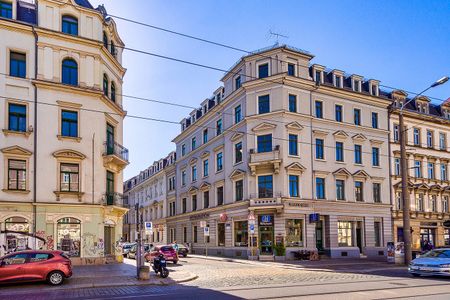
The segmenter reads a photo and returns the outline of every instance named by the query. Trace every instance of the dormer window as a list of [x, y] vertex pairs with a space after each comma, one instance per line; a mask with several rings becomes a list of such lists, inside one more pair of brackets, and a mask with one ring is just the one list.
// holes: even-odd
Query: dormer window
[[216, 96], [216, 103], [219, 104], [221, 99], [221, 96], [219, 92]]
[[318, 83], [322, 83], [321, 76], [322, 78], [321, 74], [322, 76], [322, 71], [316, 70], [315, 73], [315, 82]]
[[361, 86], [361, 81], [357, 80], [353, 80], [353, 90], [357, 92], [360, 92], [361, 91], [360, 84]]
[[62, 32], [68, 34], [74, 35], [78, 35], [78, 22], [77, 18], [71, 16], [67, 16], [67, 15], [62, 17]]
[[111, 47], [110, 52], [115, 58], [117, 53], [114, 42], [112, 40], [111, 43]]
[[295, 64], [291, 63], [288, 63], [288, 76], [295, 76]]
[[206, 114], [207, 110], [207, 106], [206, 103], [203, 107], [203, 115]]
[[103, 44], [106, 49], [108, 49], [108, 38], [106, 32], [103, 32]]
[[8, 2], [0, 1], [0, 17], [11, 19], [12, 19], [12, 3]]
[[258, 66], [258, 78], [265, 78], [269, 76], [269, 65], [270, 64], [266, 63]]
[[235, 78], [235, 90], [239, 89], [241, 86], [241, 76], [239, 76]]
[[185, 129], [185, 124], [184, 121], [181, 125], [182, 129], [183, 132]]
[[342, 77], [338, 75], [335, 75], [335, 87], [341, 88], [342, 84]]
[[371, 91], [371, 95], [378, 96], [379, 93], [378, 86], [374, 84], [371, 85], [370, 93]]

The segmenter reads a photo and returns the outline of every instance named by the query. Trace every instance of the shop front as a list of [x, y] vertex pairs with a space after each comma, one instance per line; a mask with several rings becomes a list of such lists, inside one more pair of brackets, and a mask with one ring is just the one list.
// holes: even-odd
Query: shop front
[[258, 216], [258, 228], [259, 236], [258, 240], [260, 241], [259, 247], [260, 255], [274, 255], [274, 248], [273, 250], [274, 243], [274, 216], [269, 214], [263, 215]]

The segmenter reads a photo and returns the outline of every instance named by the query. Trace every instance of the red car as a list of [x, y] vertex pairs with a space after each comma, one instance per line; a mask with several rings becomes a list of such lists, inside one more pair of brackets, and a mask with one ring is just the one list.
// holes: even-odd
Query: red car
[[70, 259], [61, 251], [44, 251], [32, 250], [30, 251], [25, 251], [12, 253], [0, 258], [0, 284], [39, 281], [46, 281], [52, 285], [59, 285], [63, 283], [64, 279], [68, 278], [72, 276], [72, 267]]
[[154, 257], [155, 257], [161, 253], [163, 254], [167, 261], [171, 261], [175, 264], [177, 264], [178, 260], [178, 256], [175, 250], [172, 246], [162, 246], [160, 247], [156, 246], [148, 253], [145, 254], [144, 257], [147, 262], [149, 262], [153, 261]]

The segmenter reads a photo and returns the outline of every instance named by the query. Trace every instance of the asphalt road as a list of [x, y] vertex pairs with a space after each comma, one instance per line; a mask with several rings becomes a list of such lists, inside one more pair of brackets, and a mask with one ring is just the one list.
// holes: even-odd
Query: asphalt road
[[209, 299], [303, 299], [407, 299], [413, 297], [417, 297], [421, 299], [450, 299], [450, 279], [436, 278], [411, 278], [404, 269], [375, 263], [365, 264], [342, 264], [311, 269], [293, 265], [280, 266], [279, 264], [265, 263], [227, 262], [223, 261], [207, 260], [200, 258], [188, 258], [182, 260], [177, 266], [169, 265], [174, 271], [186, 269], [199, 275], [198, 279], [182, 284], [167, 286], [130, 286], [99, 288], [55, 290], [48, 289], [42, 290], [28, 288], [21, 293], [21, 286], [5, 288], [0, 288], [0, 299], [48, 300], [55, 299]]

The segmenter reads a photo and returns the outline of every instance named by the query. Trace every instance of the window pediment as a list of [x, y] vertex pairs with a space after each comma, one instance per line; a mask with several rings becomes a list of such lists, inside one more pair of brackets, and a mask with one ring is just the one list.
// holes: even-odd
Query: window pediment
[[286, 128], [293, 130], [295, 130], [299, 131], [303, 129], [304, 127], [300, 124], [298, 122], [294, 121], [295, 122], [292, 122], [286, 125]]
[[424, 190], [428, 190], [429, 188], [429, 186], [427, 184], [423, 183], [418, 183], [420, 184], [415, 184], [414, 187], [415, 189]]
[[210, 189], [211, 185], [212, 184], [208, 184], [210, 183], [204, 181], [204, 183], [203, 181], [199, 188], [201, 190], [206, 190]]
[[194, 164], [197, 163], [198, 159], [196, 158], [192, 158], [189, 162], [190, 164]]
[[244, 176], [246, 172], [240, 169], [236, 169], [230, 174], [229, 178], [232, 179]]
[[7, 154], [16, 155], [27, 156], [31, 156], [32, 154], [32, 152], [26, 149], [19, 146], [10, 146], [12, 147], [7, 147], [0, 150], [2, 153]]
[[276, 126], [276, 125], [271, 123], [265, 122], [262, 123], [252, 129], [252, 131], [256, 132], [261, 131], [267, 130], [271, 130], [277, 127]]
[[342, 130], [339, 130], [335, 132], [332, 134], [336, 137], [335, 138], [345, 139], [349, 137], [349, 136], [346, 132]]
[[205, 158], [209, 156], [210, 152], [206, 151], [201, 154], [201, 158]]
[[189, 193], [196, 193], [198, 190], [199, 189], [193, 186], [191, 186], [188, 190]]
[[370, 143], [376, 145], [380, 145], [384, 143], [384, 141], [380, 140], [372, 139], [371, 138]]
[[348, 177], [352, 175], [346, 168], [340, 168], [332, 173], [334, 174], [332, 175], [339, 176], [343, 176]]
[[304, 166], [297, 162], [295, 162], [285, 167], [287, 171], [294, 171], [299, 172], [303, 172], [307, 169]]
[[368, 179], [370, 178], [370, 175], [366, 172], [364, 170], [360, 170], [353, 173], [353, 177]]
[[325, 136], [329, 134], [327, 131], [315, 130], [313, 130], [314, 135], [319, 136]]
[[391, 92], [392, 97], [397, 100], [404, 100], [406, 98], [408, 94], [405, 92], [401, 90], [395, 90]]
[[231, 141], [235, 141], [242, 138], [244, 135], [244, 133], [240, 132], [236, 132], [230, 139]]
[[366, 136], [365, 136], [362, 134], [357, 134], [353, 136], [352, 139], [355, 140], [363, 141], [367, 140]]
[[442, 191], [443, 189], [443, 187], [437, 184], [430, 186], [430, 189], [436, 191]]
[[[397, 183], [394, 185], [395, 190], [396, 189], [401, 189], [402, 187], [402, 183], [401, 181]], [[414, 186], [412, 182], [409, 181], [408, 184], [408, 188], [412, 188]]]
[[82, 160], [86, 158], [86, 156], [80, 152], [74, 150], [65, 149], [65, 150], [54, 151], [53, 155], [55, 158], [66, 158]]

